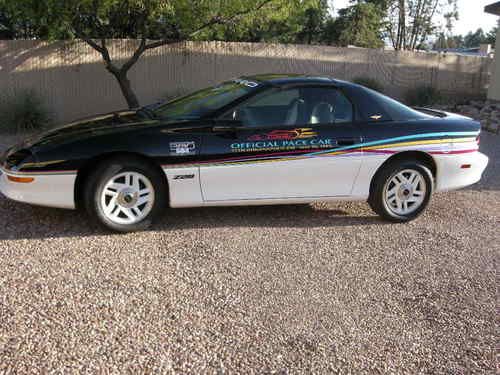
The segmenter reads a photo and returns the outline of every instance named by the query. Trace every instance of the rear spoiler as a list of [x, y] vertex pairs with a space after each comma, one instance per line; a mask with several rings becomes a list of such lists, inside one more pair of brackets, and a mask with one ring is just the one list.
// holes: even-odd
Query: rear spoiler
[[446, 112], [437, 110], [425, 107], [412, 107], [413, 109], [423, 113], [442, 118], [448, 117], [450, 115]]

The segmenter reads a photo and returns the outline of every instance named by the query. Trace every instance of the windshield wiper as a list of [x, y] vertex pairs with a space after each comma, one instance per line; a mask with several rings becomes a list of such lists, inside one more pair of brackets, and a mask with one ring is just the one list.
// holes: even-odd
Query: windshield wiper
[[137, 110], [137, 114], [142, 114], [151, 119], [156, 119], [157, 117], [157, 116], [154, 111], [147, 107], [141, 107], [141, 108]]

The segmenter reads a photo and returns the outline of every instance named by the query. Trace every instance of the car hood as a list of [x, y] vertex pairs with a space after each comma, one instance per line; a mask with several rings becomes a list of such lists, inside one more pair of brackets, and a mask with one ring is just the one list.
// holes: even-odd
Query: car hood
[[137, 111], [123, 111], [100, 115], [79, 120], [50, 130], [29, 138], [25, 140], [22, 144], [18, 145], [17, 148], [27, 148], [69, 141], [78, 138], [80, 139], [89, 136], [99, 135], [151, 124], [155, 124], [159, 121], [149, 118], [146, 114], [141, 114]]

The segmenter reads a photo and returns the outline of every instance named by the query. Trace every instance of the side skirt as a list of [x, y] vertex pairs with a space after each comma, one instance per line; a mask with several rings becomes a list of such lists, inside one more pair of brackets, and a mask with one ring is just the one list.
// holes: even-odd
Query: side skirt
[[366, 196], [338, 196], [334, 197], [313, 197], [297, 198], [275, 199], [267, 199], [245, 200], [217, 201], [208, 201], [203, 203], [203, 206], [209, 207], [222, 206], [248, 206], [271, 205], [303, 204], [308, 204], [318, 202], [326, 202], [349, 201], [365, 201], [369, 198]]

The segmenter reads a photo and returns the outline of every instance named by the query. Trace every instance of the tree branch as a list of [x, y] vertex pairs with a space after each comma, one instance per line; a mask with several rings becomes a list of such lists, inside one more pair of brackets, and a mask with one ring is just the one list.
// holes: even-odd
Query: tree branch
[[102, 54], [103, 50], [102, 47], [93, 40], [85, 37], [84, 36], [80, 36], [82, 37], [80, 38], [97, 51]]
[[275, 0], [263, 0], [255, 7], [250, 7], [244, 10], [235, 13], [228, 18], [224, 18], [220, 16], [215, 16], [209, 21], [201, 26], [197, 29], [190, 33], [188, 36], [191, 37], [197, 34], [205, 29], [218, 24], [226, 24], [232, 22], [238, 18], [253, 12], [258, 11], [268, 4]]
[[[112, 61], [107, 47], [102, 25], [99, 20], [97, 16], [97, 2], [98, 1], [94, 0], [94, 13], [92, 16], [94, 22], [97, 26], [101, 35], [100, 44], [93, 39], [81, 28], [80, 20], [77, 15], [73, 20], [73, 28], [76, 36], [80, 38], [95, 50], [100, 53], [105, 63], [107, 70], [116, 76], [120, 73], [120, 69], [115, 66]], [[77, 14], [83, 14], [78, 11]]]
[[145, 50], [153, 49], [162, 46], [179, 42], [185, 40], [198, 34], [204, 30], [213, 26], [218, 25], [226, 24], [232, 22], [238, 18], [253, 12], [258, 11], [268, 4], [275, 0], [263, 0], [255, 7], [249, 7], [226, 18], [219, 15], [213, 17], [208, 21], [189, 33], [183, 36], [181, 32], [176, 28], [176, 32], [174, 37], [167, 38], [149, 43], [146, 45]]
[[[80, 27], [79, 20], [75, 20], [74, 25], [75, 34], [79, 37], [94, 49], [100, 53], [105, 63], [107, 70], [115, 76], [122, 86], [126, 86], [128, 81], [126, 78], [128, 72], [138, 61], [145, 51], [166, 45], [180, 42], [196, 35], [206, 29], [216, 25], [226, 24], [232, 22], [241, 17], [250, 13], [261, 9], [274, 0], [261, 0], [259, 4], [255, 7], [249, 7], [233, 14], [228, 17], [224, 17], [219, 14], [213, 17], [205, 23], [188, 33], [182, 33], [177, 24], [174, 23], [171, 27], [171, 32], [169, 36], [160, 40], [154, 41], [148, 43], [147, 27], [148, 9], [146, 9], [138, 23], [141, 35], [141, 40], [139, 45], [132, 56], [119, 69], [112, 61], [106, 43], [107, 32], [104, 26], [100, 21], [98, 17], [97, 8], [98, 0], [94, 0], [94, 14], [91, 15], [93, 23], [97, 30], [95, 37], [100, 38], [100, 43], [93, 39], [91, 35], [87, 35]], [[121, 87], [130, 107], [134, 107], [138, 105], [138, 101], [131, 91], [129, 87]]]
[[109, 51], [106, 46], [105, 41], [104, 39], [101, 39], [101, 44], [96, 43], [93, 39], [87, 37], [82, 35], [80, 35], [81, 39], [89, 45], [94, 49], [100, 53], [105, 63], [106, 67], [106, 69], [112, 73], [112, 74], [116, 75], [120, 73], [120, 69], [117, 68], [113, 63], [110, 56]]
[[126, 73], [139, 59], [146, 50], [146, 39], [142, 38], [139, 46], [135, 51], [132, 57], [126, 62], [122, 65], [121, 69], [122, 73]]

